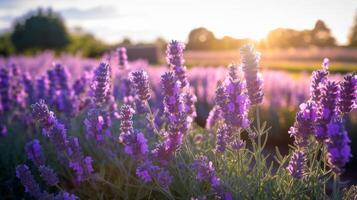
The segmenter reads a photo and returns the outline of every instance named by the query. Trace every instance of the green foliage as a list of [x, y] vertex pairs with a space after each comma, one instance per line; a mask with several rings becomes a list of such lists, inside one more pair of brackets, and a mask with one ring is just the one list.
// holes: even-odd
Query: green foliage
[[330, 30], [322, 20], [318, 20], [315, 25], [314, 29], [311, 32], [312, 45], [314, 45], [320, 47], [334, 46], [336, 45], [336, 41], [334, 37], [331, 35], [331, 31]]
[[232, 37], [226, 36], [221, 39], [216, 38], [213, 32], [208, 30], [208, 29], [201, 27], [202, 28], [197, 28], [192, 30], [189, 34], [188, 39], [187, 49], [196, 50], [220, 50], [237, 49], [245, 44], [250, 43], [254, 43], [254, 41], [249, 39], [237, 39]]
[[[85, 155], [93, 156], [95, 173], [91, 179], [79, 185], [72, 182], [74, 178], [73, 172], [58, 162], [53, 145], [42, 135], [40, 128], [30, 130], [16, 124], [11, 123], [9, 136], [0, 140], [0, 149], [2, 153], [0, 160], [2, 189], [0, 195], [10, 198], [20, 198], [24, 196], [23, 190], [15, 175], [14, 169], [16, 165], [25, 161], [24, 154], [24, 144], [34, 138], [40, 139], [48, 163], [59, 175], [61, 182], [58, 188], [51, 188], [40, 182], [42, 188], [52, 192], [57, 192], [62, 189], [75, 194], [82, 199], [187, 199], [203, 197], [214, 199], [209, 183], [196, 181], [196, 173], [192, 169], [192, 162], [200, 155], [206, 155], [213, 163], [225, 189], [232, 194], [233, 199], [312, 199], [329, 199], [327, 192], [332, 181], [332, 172], [326, 167], [324, 153], [325, 149], [320, 145], [313, 145], [308, 150], [307, 164], [305, 170], [306, 174], [304, 178], [300, 180], [292, 178], [286, 169], [294, 147], [291, 147], [288, 155], [283, 156], [277, 148], [275, 152], [265, 150], [270, 129], [266, 123], [260, 123], [259, 114], [251, 129], [259, 134], [256, 139], [248, 139], [246, 147], [239, 150], [229, 149], [223, 154], [215, 152], [215, 131], [219, 124], [213, 130], [209, 131], [196, 126], [192, 127], [181, 148], [168, 165], [170, 172], [174, 177], [173, 182], [169, 189], [165, 189], [154, 183], [148, 184], [140, 180], [135, 173], [138, 162], [124, 152], [123, 147], [118, 141], [108, 138], [104, 146], [98, 145], [95, 141], [86, 139], [84, 127], [82, 123], [84, 119], [84, 113], [69, 121], [67, 125], [69, 135], [74, 135], [78, 137]], [[339, 193], [338, 199], [348, 199], [357, 192], [354, 186]], [[136, 116], [134, 126], [144, 130], [146, 125], [144, 116]], [[114, 139], [118, 137], [119, 122], [114, 120], [112, 130]], [[153, 147], [155, 138], [149, 138], [149, 145]], [[197, 135], [204, 136], [202, 141], [194, 140]], [[30, 168], [35, 169], [28, 161]], [[248, 134], [242, 131], [243, 136]], [[38, 174], [34, 173], [39, 181]], [[4, 186], [11, 183], [10, 187]], [[20, 130], [29, 130], [24, 132]]]
[[42, 9], [38, 9], [37, 11], [31, 12], [23, 17], [16, 21], [13, 32], [11, 35], [11, 40], [17, 52], [35, 51], [47, 49], [52, 49], [56, 50], [64, 48], [69, 42], [69, 36], [63, 21], [61, 17], [50, 9], [43, 11]]
[[311, 30], [304, 30], [300, 31], [292, 29], [280, 28], [274, 30], [269, 33], [266, 39], [266, 44], [268, 48], [278, 48], [301, 47], [310, 47], [308, 46], [326, 47], [335, 46], [336, 44], [335, 38], [331, 35], [331, 31], [325, 24], [322, 20], [318, 20], [315, 25], [315, 27]]
[[84, 33], [72, 33], [70, 37], [70, 42], [66, 48], [66, 52], [75, 54], [78, 53], [85, 57], [98, 57], [104, 54], [110, 47], [110, 46], [95, 38], [92, 34]]
[[14, 48], [11, 42], [10, 37], [10, 33], [5, 33], [1, 35], [0, 36], [0, 56], [5, 56], [5, 57], [10, 55], [14, 52]]

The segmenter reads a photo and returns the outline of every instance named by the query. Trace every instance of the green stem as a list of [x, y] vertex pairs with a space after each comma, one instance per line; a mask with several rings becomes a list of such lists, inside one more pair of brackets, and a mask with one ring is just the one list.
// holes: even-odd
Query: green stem
[[149, 123], [151, 124], [151, 125], [155, 133], [155, 134], [159, 135], [159, 132], [155, 124], [154, 117], [153, 113], [149, 104], [148, 101], [145, 101], [145, 104], [148, 109], [149, 114], [148, 112]]
[[339, 175], [336, 173], [334, 173], [333, 186], [333, 199], [335, 200], [339, 199]]

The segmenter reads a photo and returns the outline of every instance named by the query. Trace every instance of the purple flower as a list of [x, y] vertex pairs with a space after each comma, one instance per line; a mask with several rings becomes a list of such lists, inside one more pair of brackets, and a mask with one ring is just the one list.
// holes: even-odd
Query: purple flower
[[0, 128], [0, 137], [4, 137], [7, 136], [8, 132], [7, 127], [3, 125], [1, 125]]
[[132, 131], [134, 132], [129, 132], [122, 138], [126, 138], [121, 140], [124, 145], [124, 149], [125, 153], [134, 157], [135, 158], [144, 158], [144, 157], [148, 152], [148, 148], [147, 141], [143, 133], [137, 130]]
[[205, 156], [201, 156], [193, 162], [192, 166], [196, 173], [196, 179], [200, 181], [206, 181], [210, 183], [212, 187], [216, 187], [220, 185], [220, 180], [216, 175], [215, 169], [212, 162], [208, 160], [209, 159]]
[[121, 69], [126, 69], [128, 66], [128, 60], [126, 48], [122, 47], [117, 49], [118, 55], [118, 62]]
[[164, 110], [168, 125], [168, 132], [176, 136], [181, 134], [185, 135], [187, 132], [191, 122], [192, 121], [185, 111], [185, 105], [183, 99], [183, 97], [180, 92], [179, 82], [175, 78], [173, 72], [167, 72], [161, 76], [161, 83], [163, 87], [164, 100]]
[[136, 174], [138, 177], [146, 183], [155, 182], [162, 187], [167, 188], [169, 187], [172, 181], [172, 177], [169, 173], [169, 172], [159, 166], [153, 165], [151, 161], [145, 161], [137, 167]]
[[4, 68], [0, 68], [0, 95], [1, 105], [2, 111], [8, 111], [11, 109], [10, 90], [10, 77], [8, 69]]
[[43, 153], [42, 148], [39, 142], [39, 140], [35, 139], [34, 140], [29, 142], [25, 145], [25, 149], [27, 157], [30, 160], [38, 167], [45, 164], [45, 157]]
[[247, 143], [239, 138], [235, 138], [231, 143], [230, 145], [233, 149], [238, 150], [239, 150], [245, 147], [246, 144]]
[[[32, 105], [32, 112], [33, 116], [41, 125], [44, 129], [50, 129], [55, 124], [57, 120], [55, 117], [53, 112], [49, 110], [47, 105], [46, 105], [45, 101], [41, 99], [40, 101]], [[45, 131], [46, 133], [49, 131]]]
[[328, 134], [326, 142], [327, 146], [327, 154], [328, 162], [336, 173], [341, 173], [343, 170], [343, 168], [349, 160], [351, 156], [350, 141], [347, 131], [345, 131], [343, 124], [341, 119], [340, 119], [336, 116], [334, 116], [328, 124], [327, 127], [327, 134]]
[[79, 198], [73, 194], [67, 193], [69, 192], [62, 191], [54, 197], [54, 200], [76, 200]]
[[241, 59], [241, 64], [247, 84], [247, 88], [249, 99], [251, 103], [251, 105], [257, 105], [261, 103], [262, 103], [263, 97], [264, 96], [263, 91], [263, 80], [258, 72], [260, 56], [260, 54], [256, 52], [255, 51], [253, 47], [254, 46], [246, 45], [240, 49]]
[[25, 73], [22, 77], [22, 82], [24, 86], [25, 91], [27, 95], [27, 101], [28, 105], [30, 105], [34, 103], [36, 98], [35, 95], [35, 90], [34, 85], [31, 79], [29, 74], [27, 73]]
[[195, 104], [197, 101], [197, 99], [195, 95], [188, 92], [186, 92], [183, 94], [184, 108], [184, 112], [186, 112], [186, 114], [192, 118], [195, 118], [197, 115], [196, 111]]
[[341, 97], [339, 103], [338, 101], [339, 110], [342, 114], [346, 114], [352, 111], [352, 109], [354, 109], [356, 105], [357, 93], [357, 74], [349, 74], [345, 76], [343, 81], [340, 84], [341, 92], [340, 90]]
[[301, 147], [307, 147], [308, 143], [309, 136], [313, 133], [314, 129], [314, 127], [317, 115], [317, 109], [314, 103], [310, 102], [308, 102], [300, 105], [300, 110], [296, 115], [296, 119], [294, 124], [295, 125], [290, 128], [289, 133], [292, 138], [293, 136], [295, 140], [294, 142], [296, 146]]
[[221, 153], [225, 152], [225, 151], [227, 144], [227, 136], [228, 138], [231, 131], [230, 128], [226, 125], [225, 124], [220, 127], [219, 128], [217, 132], [216, 149], [217, 152]]
[[[83, 157], [79, 144], [78, 139], [74, 137], [68, 138], [66, 130], [63, 124], [57, 121], [57, 120], [53, 114], [48, 108], [44, 101], [40, 101], [40, 102], [33, 105], [33, 114], [36, 120], [38, 120], [41, 126], [44, 127], [45, 136], [49, 137], [51, 141], [55, 146], [60, 159], [63, 159], [66, 164], [73, 170], [75, 171], [77, 181], [80, 182], [87, 179], [93, 171], [92, 165], [92, 161], [91, 157]], [[50, 118], [52, 120], [47, 120]]]
[[233, 80], [237, 80], [239, 77], [240, 70], [239, 72], [238, 67], [236, 64], [232, 64], [228, 66], [228, 76]]
[[213, 107], [209, 113], [209, 114], [206, 120], [206, 126], [205, 124], [206, 129], [210, 129], [214, 127], [217, 122], [221, 119], [221, 111], [217, 105]]
[[183, 88], [189, 85], [189, 83], [186, 74], [186, 67], [184, 66], [183, 51], [185, 49], [185, 45], [182, 43], [175, 40], [172, 40], [168, 45], [166, 52], [167, 56], [167, 61], [170, 66], [173, 69], [175, 76], [180, 83], [180, 87]]
[[48, 98], [47, 97], [47, 93], [48, 87], [47, 89], [48, 85], [47, 80], [45, 76], [42, 76], [36, 80], [36, 96], [37, 100], [44, 99]]
[[146, 100], [150, 99], [150, 92], [148, 76], [146, 72], [142, 70], [139, 71], [131, 72], [129, 75], [131, 81], [136, 91], [136, 95], [140, 98], [139, 99], [143, 101], [148, 101]]
[[85, 125], [87, 138], [92, 138], [96, 140], [98, 142], [103, 142], [105, 137], [110, 136], [111, 134], [109, 128], [111, 124], [111, 120], [109, 115], [103, 111], [99, 109], [95, 108], [92, 108], [88, 110], [86, 120], [85, 118], [84, 123]]
[[10, 73], [11, 77], [10, 82], [10, 97], [9, 97], [11, 101], [13, 107], [18, 108], [24, 108], [25, 106], [25, 99], [26, 95], [22, 82], [22, 76], [20, 72], [20, 71], [16, 65], [12, 64], [11, 66], [10, 64]]
[[84, 73], [80, 78], [75, 81], [72, 87], [75, 94], [76, 95], [86, 94], [89, 90], [89, 87], [88, 87], [90, 80], [91, 77], [89, 73], [88, 72], [84, 72]]
[[94, 103], [98, 106], [102, 106], [104, 102], [106, 102], [110, 93], [111, 85], [110, 87], [111, 81], [111, 74], [110, 65], [107, 63], [102, 62], [95, 71], [93, 87], [94, 99]]
[[39, 169], [40, 175], [45, 182], [50, 186], [56, 186], [54, 185], [58, 184], [59, 180], [56, 174], [53, 169], [50, 168], [46, 166], [42, 165], [43, 166], [39, 166]]
[[329, 71], [323, 70], [317, 70], [319, 71], [314, 71], [312, 75], [310, 90], [310, 97], [311, 101], [318, 105], [320, 101], [322, 93], [322, 89], [325, 84], [327, 83], [328, 79], [327, 80], [328, 72]]
[[315, 134], [316, 138], [320, 141], [326, 139], [327, 135], [327, 125], [331, 120], [333, 115], [337, 114], [337, 105], [339, 101], [339, 85], [335, 82], [328, 81], [324, 87], [323, 86], [322, 91], [321, 99], [320, 101], [321, 105], [318, 111], [317, 122], [316, 121]]
[[297, 179], [301, 179], [304, 175], [304, 170], [305, 165], [306, 157], [305, 153], [302, 151], [298, 150], [294, 152], [291, 158], [288, 166], [287, 169], [291, 175], [293, 177]]
[[120, 128], [120, 132], [124, 134], [128, 133], [129, 132], [133, 132], [133, 122], [132, 117], [133, 119], [133, 114], [135, 114], [135, 110], [129, 105], [124, 104], [121, 108], [120, 111], [120, 121], [121, 119]]
[[23, 164], [16, 166], [16, 177], [20, 179], [21, 183], [24, 187], [25, 188], [25, 192], [29, 193], [32, 196], [37, 199], [39, 199], [42, 197], [42, 193], [40, 188], [38, 184], [35, 180], [28, 166], [24, 164]]
[[222, 115], [227, 125], [234, 127], [241, 128], [246, 128], [249, 126], [248, 113], [249, 101], [249, 97], [244, 93], [245, 87], [244, 83], [238, 80], [234, 80], [230, 79], [226, 80], [224, 84], [222, 84], [217, 88], [216, 93], [216, 103], [219, 107], [222, 112]]

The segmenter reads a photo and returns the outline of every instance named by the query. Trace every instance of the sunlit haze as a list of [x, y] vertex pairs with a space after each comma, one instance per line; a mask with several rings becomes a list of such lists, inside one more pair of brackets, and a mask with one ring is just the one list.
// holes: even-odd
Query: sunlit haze
[[10, 28], [14, 19], [30, 10], [40, 7], [46, 8], [50, 7], [59, 12], [65, 19], [67, 25], [71, 28], [79, 26], [85, 30], [93, 33], [98, 37], [108, 42], [118, 42], [127, 36], [136, 41], [147, 41], [155, 39], [160, 36], [166, 39], [173, 39], [186, 40], [191, 29], [198, 27], [205, 27], [214, 32], [218, 38], [226, 35], [238, 38], [246, 38], [261, 39], [265, 37], [269, 31], [279, 27], [298, 29], [312, 29], [316, 20], [321, 19], [326, 23], [340, 44], [345, 44], [357, 7], [357, 0], [312, 0], [308, 1], [288, 0], [271, 0], [267, 1], [251, 0], [247, 1], [237, 0], [207, 0], [203, 1], [183, 0], [132, 0], [128, 1], [108, 0], [93, 1], [81, 0], [61, 0], [57, 1], [51, 0], [0, 0], [0, 29], [5, 30]]

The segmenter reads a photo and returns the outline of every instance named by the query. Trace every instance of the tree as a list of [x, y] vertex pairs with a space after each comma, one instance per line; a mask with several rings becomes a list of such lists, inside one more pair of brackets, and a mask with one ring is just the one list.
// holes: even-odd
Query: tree
[[0, 35], [0, 56], [6, 56], [4, 57], [11, 55], [13, 53], [14, 49], [10, 39], [10, 33], [2, 33], [4, 34]]
[[299, 31], [292, 29], [279, 28], [274, 30], [269, 33], [266, 40], [266, 44], [268, 48], [279, 48], [300, 47], [306, 47], [310, 45], [311, 41], [310, 34], [311, 36], [311, 32], [312, 31], [308, 30]]
[[322, 20], [318, 20], [315, 24], [315, 26], [311, 33], [312, 43], [313, 45], [321, 47], [331, 46], [335, 46], [336, 45], [336, 41], [334, 37], [332, 35], [330, 30]]
[[29, 50], [57, 49], [61, 49], [65, 47], [69, 42], [69, 36], [63, 21], [59, 14], [55, 13], [50, 9], [46, 10], [38, 9], [37, 11], [31, 12], [18, 20], [15, 23], [11, 37], [11, 40], [17, 52], [23, 52]]
[[212, 49], [213, 46], [216, 40], [216, 39], [213, 33], [205, 28], [201, 27], [202, 28], [197, 28], [192, 30], [189, 35], [187, 47], [187, 49], [201, 49], [199, 50], [208, 49]]
[[76, 32], [71, 34], [70, 40], [70, 44], [66, 47], [66, 50], [70, 53], [79, 53], [83, 56], [88, 57], [99, 57], [109, 50], [110, 46], [101, 41], [97, 39], [91, 34], [83, 32], [78, 31]]
[[352, 47], [357, 47], [357, 13], [356, 11], [355, 20], [354, 18], [354, 23], [350, 31], [349, 38], [349, 46]]

